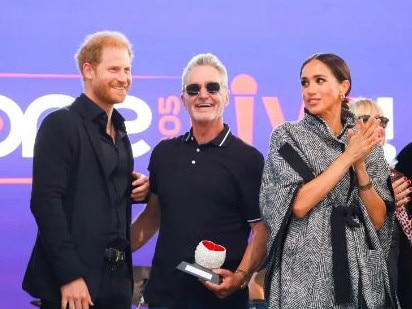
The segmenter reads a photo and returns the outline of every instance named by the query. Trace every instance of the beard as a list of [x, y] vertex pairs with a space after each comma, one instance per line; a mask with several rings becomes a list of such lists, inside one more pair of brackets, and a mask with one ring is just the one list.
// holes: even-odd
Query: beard
[[[100, 101], [105, 103], [106, 104], [113, 104], [122, 103], [126, 98], [128, 91], [130, 87], [130, 84], [124, 84], [114, 83], [115, 82], [107, 84], [105, 83], [99, 83], [95, 85], [93, 91], [95, 95], [99, 100]], [[122, 87], [125, 89], [116, 89], [116, 87]]]

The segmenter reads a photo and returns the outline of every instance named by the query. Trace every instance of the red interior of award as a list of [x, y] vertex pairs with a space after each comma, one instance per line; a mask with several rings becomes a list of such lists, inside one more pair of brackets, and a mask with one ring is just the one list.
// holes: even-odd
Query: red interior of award
[[202, 243], [206, 248], [212, 251], [223, 251], [226, 249], [222, 246], [214, 243], [214, 242], [206, 240], [203, 240]]

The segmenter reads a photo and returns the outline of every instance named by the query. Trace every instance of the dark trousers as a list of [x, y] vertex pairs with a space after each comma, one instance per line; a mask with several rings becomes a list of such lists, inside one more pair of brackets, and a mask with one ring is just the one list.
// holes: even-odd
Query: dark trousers
[[[131, 309], [132, 288], [133, 289], [130, 277], [130, 273], [127, 265], [123, 263], [114, 268], [107, 262], [102, 278], [101, 287], [98, 297], [94, 301], [94, 306], [90, 307], [92, 309]], [[41, 301], [41, 309], [61, 309], [61, 303], [53, 303], [43, 299]]]
[[399, 249], [400, 233], [402, 233], [401, 228], [398, 224], [396, 219], [392, 235], [392, 238], [390, 250], [388, 258], [388, 270], [391, 281], [396, 292], [398, 289], [398, 269]]
[[412, 307], [412, 248], [406, 236], [402, 232], [400, 235], [400, 243], [398, 270], [399, 268], [398, 276], [398, 295], [401, 307], [407, 309]]
[[205, 299], [192, 297], [185, 300], [185, 304], [174, 306], [163, 306], [151, 305], [149, 304], [148, 308], [151, 309], [249, 309], [249, 303], [248, 305], [247, 294], [245, 298], [241, 297], [236, 301], [232, 301], [227, 303], [223, 302], [222, 304], [216, 297], [216, 301], [209, 302], [209, 303], [205, 302]]
[[[202, 304], [192, 304], [190, 305], [182, 307], [180, 306], [175, 307], [155, 306], [150, 306], [147, 308], [152, 309], [202, 309], [206, 307]], [[248, 309], [248, 307], [240, 306], [242, 307], [231, 308], [227, 308], [230, 309]], [[207, 309], [213, 309], [213, 307], [207, 307]]]

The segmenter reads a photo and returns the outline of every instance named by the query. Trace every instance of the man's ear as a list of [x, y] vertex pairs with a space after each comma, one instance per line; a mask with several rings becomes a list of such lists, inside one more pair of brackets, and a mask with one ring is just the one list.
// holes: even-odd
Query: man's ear
[[82, 67], [82, 73], [84, 77], [84, 79], [91, 79], [93, 74], [93, 68], [91, 64], [87, 62], [85, 62]]
[[228, 107], [230, 102], [229, 97], [230, 99], [230, 92], [231, 91], [227, 90], [224, 98], [225, 102], [224, 104], [226, 108], [227, 107]]
[[185, 108], [186, 110], [187, 108], [187, 107], [184, 97], [184, 93], [182, 93], [180, 97], [183, 104]]

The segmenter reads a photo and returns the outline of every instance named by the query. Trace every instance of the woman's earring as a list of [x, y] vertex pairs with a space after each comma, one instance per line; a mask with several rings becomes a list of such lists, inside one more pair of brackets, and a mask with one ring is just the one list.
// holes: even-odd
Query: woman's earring
[[345, 96], [342, 92], [340, 95], [342, 103], [344, 100], [345, 102], [346, 97]]

